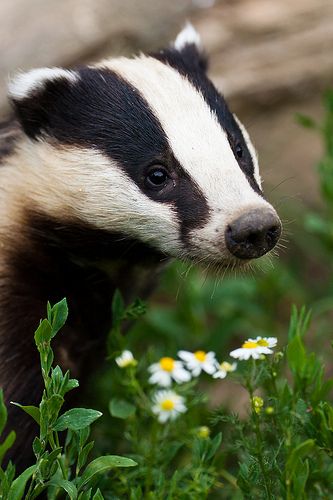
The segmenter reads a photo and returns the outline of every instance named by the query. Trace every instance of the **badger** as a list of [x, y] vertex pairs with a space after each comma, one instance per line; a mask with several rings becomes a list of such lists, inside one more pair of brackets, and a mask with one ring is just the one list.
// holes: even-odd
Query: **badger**
[[[256, 152], [242, 123], [229, 109], [224, 98], [207, 76], [207, 61], [199, 35], [191, 25], [187, 25], [168, 48], [152, 54], [107, 59], [95, 64], [67, 69], [51, 67], [31, 70], [18, 75], [9, 82], [9, 97], [14, 111], [13, 118], [0, 126], [0, 383], [7, 402], [14, 400], [24, 404], [38, 404], [42, 390], [38, 358], [32, 335], [48, 301], [53, 303], [67, 296], [69, 307], [68, 323], [55, 345], [56, 361], [82, 380], [82, 367], [90, 357], [99, 361], [103, 355], [103, 342], [112, 322], [111, 303], [114, 290], [119, 288], [126, 301], [147, 296], [156, 283], [159, 272], [169, 260], [176, 258], [206, 265], [218, 270], [243, 266], [273, 249], [281, 234], [281, 224], [277, 213], [263, 195]], [[30, 460], [31, 420], [12, 406], [9, 410], [10, 427], [17, 431], [15, 461], [26, 464]]]

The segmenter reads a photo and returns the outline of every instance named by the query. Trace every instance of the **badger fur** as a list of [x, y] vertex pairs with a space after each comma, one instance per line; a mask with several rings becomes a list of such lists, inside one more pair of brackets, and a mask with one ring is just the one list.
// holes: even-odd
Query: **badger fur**
[[[145, 297], [154, 285], [159, 270], [172, 257], [203, 263], [217, 269], [241, 265], [271, 250], [279, 238], [281, 227], [276, 212], [263, 196], [256, 154], [245, 128], [229, 110], [224, 99], [207, 77], [207, 65], [199, 35], [188, 25], [170, 47], [155, 54], [105, 60], [97, 64], [72, 69], [48, 68], [36, 69], [19, 75], [10, 82], [9, 95], [15, 114], [14, 119], [0, 127], [0, 385], [4, 390], [6, 401], [14, 400], [24, 404], [38, 404], [41, 392], [38, 357], [33, 343], [33, 332], [44, 313], [47, 300], [55, 302], [67, 296], [70, 312], [68, 324], [56, 344], [56, 361], [82, 379], [81, 366], [89, 356], [99, 360], [103, 355], [103, 341], [111, 323], [111, 301], [114, 290], [119, 287], [127, 302], [136, 296]], [[31, 421], [13, 406], [10, 410], [10, 427], [17, 430], [16, 456], [26, 463], [30, 454]]]

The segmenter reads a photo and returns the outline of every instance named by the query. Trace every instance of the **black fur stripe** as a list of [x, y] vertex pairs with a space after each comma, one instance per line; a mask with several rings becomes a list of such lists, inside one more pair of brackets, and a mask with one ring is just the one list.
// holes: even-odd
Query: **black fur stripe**
[[[147, 196], [156, 201], [169, 204], [175, 207], [182, 233], [186, 234], [192, 229], [204, 224], [208, 216], [207, 202], [203, 194], [195, 183], [174, 158], [167, 138], [159, 121], [150, 108], [147, 102], [137, 89], [114, 72], [106, 68], [84, 68], [76, 70], [81, 75], [75, 85], [63, 78], [46, 82], [43, 90], [40, 94], [15, 103], [20, 117], [24, 124], [26, 132], [33, 138], [38, 138], [41, 133], [57, 139], [60, 143], [95, 148], [116, 161], [119, 165]], [[177, 179], [174, 189], [159, 193], [145, 188], [144, 180], [147, 169], [154, 164], [161, 164], [176, 175]], [[109, 195], [114, 197], [116, 192]]]
[[[206, 74], [207, 63], [202, 54], [200, 54], [194, 44], [187, 44], [181, 51], [171, 48], [152, 54], [153, 57], [177, 70], [181, 74], [187, 78], [202, 95], [205, 100], [215, 114], [222, 128], [226, 131], [230, 145], [232, 149], [240, 167], [247, 177], [251, 187], [259, 194], [263, 194], [254, 177], [254, 167], [251, 155], [249, 151], [241, 131], [233, 115], [230, 111], [225, 100], [208, 78]], [[242, 147], [243, 154], [242, 159], [238, 157], [236, 152], [238, 144]]]

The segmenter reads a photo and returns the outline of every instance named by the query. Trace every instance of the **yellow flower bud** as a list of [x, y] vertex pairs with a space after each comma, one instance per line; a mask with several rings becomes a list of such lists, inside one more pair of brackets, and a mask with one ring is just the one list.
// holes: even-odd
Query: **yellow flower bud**
[[210, 430], [209, 427], [205, 426], [202, 426], [197, 429], [197, 436], [200, 438], [204, 439], [208, 438], [210, 434]]
[[258, 396], [254, 396], [252, 399], [252, 403], [254, 411], [258, 414], [260, 413], [262, 408], [264, 404], [264, 402], [262, 398]]

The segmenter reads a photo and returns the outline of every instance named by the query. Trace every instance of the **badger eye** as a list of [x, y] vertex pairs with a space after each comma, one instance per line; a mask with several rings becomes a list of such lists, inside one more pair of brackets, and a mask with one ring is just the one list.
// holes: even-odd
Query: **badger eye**
[[155, 166], [150, 170], [145, 179], [145, 183], [147, 187], [156, 189], [157, 188], [162, 188], [170, 178], [165, 168], [161, 166]]
[[237, 144], [236, 147], [236, 155], [240, 158], [244, 157], [243, 156], [243, 150], [240, 144]]

